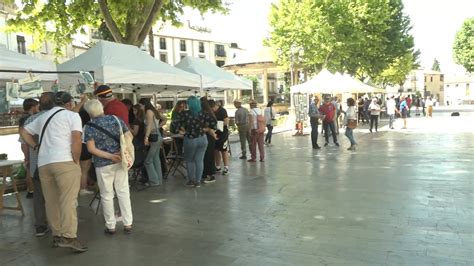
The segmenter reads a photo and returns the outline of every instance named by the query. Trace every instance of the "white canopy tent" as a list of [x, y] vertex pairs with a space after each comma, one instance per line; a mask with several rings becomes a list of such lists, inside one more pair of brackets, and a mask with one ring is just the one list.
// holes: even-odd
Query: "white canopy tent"
[[[94, 77], [96, 81], [107, 84], [117, 92], [136, 92], [144, 94], [160, 93], [162, 92], [172, 95], [179, 91], [193, 93], [200, 88], [200, 80], [199, 76], [173, 67], [156, 59], [135, 46], [127, 45], [105, 41], [99, 41], [96, 45], [80, 55], [58, 66], [58, 71], [94, 71]], [[60, 75], [60, 82], [61, 86], [74, 86], [81, 78], [77, 75]]]
[[[48, 61], [39, 59], [26, 55], [9, 50], [5, 48], [0, 47], [0, 70], [12, 70], [25, 71], [25, 73], [14, 73], [0, 72], [0, 81], [8, 81], [22, 79], [29, 77], [26, 71], [46, 71], [44, 72], [53, 71], [57, 71], [56, 66], [53, 62]], [[39, 76], [40, 80], [44, 81], [48, 81], [52, 82], [58, 79], [58, 74], [32, 74], [35, 76]]]
[[252, 90], [252, 81], [239, 77], [220, 68], [207, 60], [188, 56], [182, 59], [175, 67], [194, 74], [200, 75], [202, 78], [202, 89], [206, 91], [225, 90]]

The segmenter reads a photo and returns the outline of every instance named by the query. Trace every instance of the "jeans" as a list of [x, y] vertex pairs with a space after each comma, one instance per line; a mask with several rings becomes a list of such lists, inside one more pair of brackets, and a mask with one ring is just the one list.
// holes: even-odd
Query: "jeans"
[[334, 143], [338, 143], [336, 134], [335, 125], [334, 121], [330, 121], [330, 122], [323, 121], [323, 125], [325, 137], [326, 143], [329, 143], [329, 130], [330, 130], [332, 134], [333, 140]]
[[389, 128], [391, 129], [393, 128], [393, 124], [395, 119], [395, 114], [390, 114], [389, 117]]
[[312, 127], [311, 133], [311, 137], [312, 147], [314, 148], [318, 147], [317, 141], [318, 139], [318, 128], [319, 124], [317, 123], [311, 123], [311, 129]]
[[274, 127], [271, 125], [266, 125], [266, 126], [268, 130], [268, 131], [265, 137], [265, 143], [267, 143], [271, 144], [272, 132]]
[[128, 181], [128, 171], [124, 169], [120, 163], [100, 167], [96, 167], [97, 180], [100, 191], [102, 206], [106, 228], [111, 229], [115, 229], [116, 221], [114, 207], [114, 191], [117, 196], [123, 221], [124, 226], [128, 226], [132, 225], [133, 221]]
[[345, 135], [349, 140], [351, 144], [351, 147], [357, 144], [356, 143], [356, 142], [353, 135], [353, 129], [346, 127]]
[[375, 129], [377, 132], [378, 126], [378, 120], [379, 116], [377, 115], [371, 115], [370, 118], [370, 130], [372, 130], [374, 123], [375, 121]]
[[184, 137], [184, 158], [186, 162], [187, 168], [187, 181], [194, 181], [198, 183], [200, 182], [203, 173], [204, 161], [204, 157], [207, 147], [208, 142], [207, 137], [204, 135], [196, 138], [192, 138]]
[[163, 175], [162, 173], [160, 155], [161, 150], [161, 145], [163, 141], [162, 137], [158, 133], [159, 137], [158, 141], [154, 142], [150, 142], [150, 148], [144, 163], [148, 176], [149, 182], [154, 185], [162, 184], [162, 179]]
[[251, 142], [250, 137], [250, 136], [248, 128], [248, 125], [240, 125], [239, 127], [238, 125], [238, 130], [241, 147], [242, 156], [246, 156], [247, 152], [247, 145], [251, 146], [250, 145]]

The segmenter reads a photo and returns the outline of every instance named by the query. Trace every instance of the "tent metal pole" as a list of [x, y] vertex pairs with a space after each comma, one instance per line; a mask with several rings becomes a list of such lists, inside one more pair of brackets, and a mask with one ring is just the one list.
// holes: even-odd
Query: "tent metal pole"
[[202, 98], [203, 94], [203, 88], [202, 75], [198, 75], [200, 76], [200, 95]]

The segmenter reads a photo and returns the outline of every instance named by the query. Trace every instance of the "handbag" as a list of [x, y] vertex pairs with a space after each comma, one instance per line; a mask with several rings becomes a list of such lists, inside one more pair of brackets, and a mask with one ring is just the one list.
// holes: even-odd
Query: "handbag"
[[347, 123], [347, 127], [350, 129], [355, 129], [357, 126], [357, 120], [355, 119], [348, 119]]
[[132, 143], [132, 139], [131, 139], [124, 134], [123, 129], [119, 120], [115, 115], [114, 117], [119, 125], [120, 131], [120, 147], [121, 157], [122, 161], [121, 161], [123, 168], [128, 170], [129, 169], [133, 166], [134, 162], [134, 148]]

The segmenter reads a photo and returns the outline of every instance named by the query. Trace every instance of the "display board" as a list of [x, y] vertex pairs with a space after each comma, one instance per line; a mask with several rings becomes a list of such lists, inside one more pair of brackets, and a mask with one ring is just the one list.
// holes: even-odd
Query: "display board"
[[295, 113], [295, 117], [297, 122], [304, 121], [302, 122], [306, 121], [308, 112], [309, 104], [308, 94], [306, 93], [296, 93], [294, 94], [293, 95], [294, 99]]

